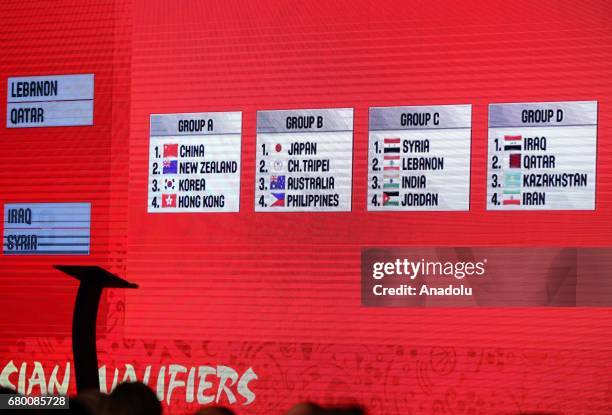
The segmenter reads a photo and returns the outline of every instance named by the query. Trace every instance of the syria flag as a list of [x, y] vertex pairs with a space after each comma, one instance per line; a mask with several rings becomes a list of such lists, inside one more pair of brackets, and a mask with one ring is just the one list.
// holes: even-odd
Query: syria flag
[[384, 153], [387, 154], [391, 153], [395, 153], [399, 154], [400, 152], [400, 138], [385, 138], [384, 141]]

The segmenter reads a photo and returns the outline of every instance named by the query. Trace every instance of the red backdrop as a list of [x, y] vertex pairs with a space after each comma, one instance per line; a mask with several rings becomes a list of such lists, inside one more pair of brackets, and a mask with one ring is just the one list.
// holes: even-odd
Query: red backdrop
[[[233, 408], [242, 413], [278, 413], [296, 401], [307, 399], [328, 403], [354, 400], [367, 406], [373, 414], [428, 413], [510, 413], [522, 410], [552, 410], [563, 414], [612, 412], [612, 326], [609, 309], [367, 309], [360, 306], [360, 248], [367, 246], [610, 246], [612, 239], [612, 153], [606, 150], [612, 143], [612, 9], [606, 1], [466, 2], [338, 1], [172, 2], [137, 0], [133, 2], [42, 2], [38, 5], [3, 4], [0, 96], [6, 96], [7, 76], [95, 72], [95, 127], [71, 127], [0, 130], [5, 155], [0, 172], [0, 203], [31, 201], [92, 201], [92, 246], [89, 258], [0, 256], [2, 320], [0, 324], [0, 364], [40, 361], [47, 367], [69, 360], [71, 311], [77, 284], [49, 268], [56, 263], [100, 264], [141, 285], [137, 291], [106, 293], [98, 323], [101, 363], [111, 370], [133, 364], [139, 376], [151, 364], [153, 384], [160, 366], [226, 365], [243, 374], [250, 366], [259, 378], [248, 385], [257, 398], [247, 407], [240, 396]], [[599, 102], [596, 211], [588, 212], [486, 212], [485, 207], [488, 103], [595, 100]], [[473, 104], [470, 211], [453, 213], [371, 213], [366, 210], [368, 107], [380, 105]], [[254, 213], [256, 110], [335, 107], [355, 108], [352, 213]], [[239, 214], [146, 214], [149, 113], [243, 111], [241, 194]], [[184, 388], [176, 389], [171, 400], [171, 414], [185, 410]], [[6, 119], [6, 106], [0, 105], [0, 119]]]

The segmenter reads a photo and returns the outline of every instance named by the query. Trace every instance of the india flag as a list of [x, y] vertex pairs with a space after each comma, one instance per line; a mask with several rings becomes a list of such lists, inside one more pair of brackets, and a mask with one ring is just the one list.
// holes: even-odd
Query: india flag
[[399, 175], [395, 176], [385, 176], [384, 179], [383, 185], [383, 189], [387, 190], [388, 189], [399, 189]]

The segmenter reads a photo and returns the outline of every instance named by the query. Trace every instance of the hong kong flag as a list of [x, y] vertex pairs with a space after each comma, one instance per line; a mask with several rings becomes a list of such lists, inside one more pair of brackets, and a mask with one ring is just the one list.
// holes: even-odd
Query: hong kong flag
[[177, 157], [178, 155], [178, 144], [164, 144], [163, 149], [163, 157]]
[[162, 197], [162, 208], [167, 207], [176, 207], [176, 194], [163, 194]]

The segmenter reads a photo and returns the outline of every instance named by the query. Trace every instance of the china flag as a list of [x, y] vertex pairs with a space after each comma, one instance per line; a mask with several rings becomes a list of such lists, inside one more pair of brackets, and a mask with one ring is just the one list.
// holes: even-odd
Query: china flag
[[178, 144], [164, 144], [163, 149], [163, 157], [177, 157], [178, 155]]

